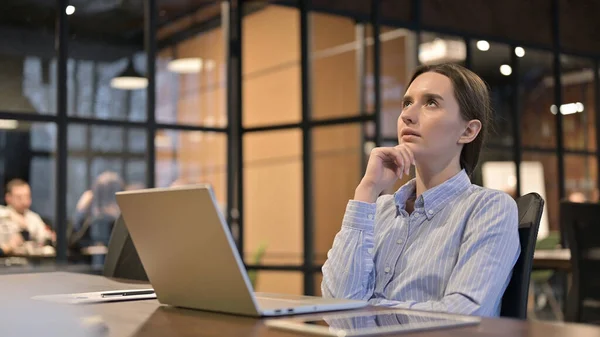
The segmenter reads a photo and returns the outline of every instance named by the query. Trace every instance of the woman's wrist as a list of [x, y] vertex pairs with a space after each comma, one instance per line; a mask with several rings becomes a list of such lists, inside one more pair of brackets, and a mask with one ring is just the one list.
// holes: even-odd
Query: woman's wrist
[[371, 184], [361, 182], [355, 190], [355, 194], [353, 200], [365, 202], [370, 203], [375, 203], [379, 194], [379, 192], [377, 192], [375, 187]]

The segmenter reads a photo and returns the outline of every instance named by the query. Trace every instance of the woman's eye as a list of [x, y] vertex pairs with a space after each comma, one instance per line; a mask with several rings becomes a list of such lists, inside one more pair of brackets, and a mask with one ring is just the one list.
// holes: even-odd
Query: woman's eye
[[432, 99], [428, 101], [427, 104], [429, 106], [437, 106], [437, 102], [434, 100]]

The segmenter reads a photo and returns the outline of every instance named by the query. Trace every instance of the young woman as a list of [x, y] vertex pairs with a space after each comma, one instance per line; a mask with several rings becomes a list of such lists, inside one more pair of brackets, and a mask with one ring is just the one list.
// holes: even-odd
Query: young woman
[[[365, 174], [355, 191], [354, 199], [349, 201], [340, 231], [336, 236], [323, 269], [322, 294], [327, 297], [369, 300], [369, 304], [486, 316], [499, 316], [502, 297], [520, 252], [517, 205], [508, 194], [471, 184], [470, 177], [477, 164], [491, 115], [490, 99], [487, 85], [473, 72], [455, 64], [418, 67], [412, 78], [403, 100], [403, 108], [398, 121], [398, 147], [376, 148], [371, 152]], [[411, 165], [415, 166], [416, 178], [404, 185], [393, 195], [379, 195], [404, 175], [408, 175]]]

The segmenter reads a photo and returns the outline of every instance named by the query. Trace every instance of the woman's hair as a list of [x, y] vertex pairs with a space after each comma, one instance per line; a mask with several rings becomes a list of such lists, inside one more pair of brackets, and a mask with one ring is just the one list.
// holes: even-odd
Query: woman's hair
[[98, 176], [92, 188], [93, 197], [92, 202], [92, 216], [109, 215], [115, 217], [117, 217], [119, 213], [119, 209], [116, 200], [115, 193], [124, 190], [124, 183], [117, 173], [109, 171], [105, 171]]
[[460, 157], [460, 162], [461, 168], [465, 169], [466, 173], [471, 176], [477, 165], [480, 153], [482, 148], [489, 128], [492, 115], [492, 111], [488, 86], [477, 74], [459, 65], [447, 63], [449, 64], [429, 65], [423, 65], [417, 68], [408, 85], [410, 85], [421, 74], [429, 72], [434, 72], [446, 76], [452, 83], [454, 91], [454, 95], [458, 103], [461, 117], [466, 121], [476, 119], [480, 121], [482, 126], [480, 131], [476, 138], [471, 142], [464, 145]]

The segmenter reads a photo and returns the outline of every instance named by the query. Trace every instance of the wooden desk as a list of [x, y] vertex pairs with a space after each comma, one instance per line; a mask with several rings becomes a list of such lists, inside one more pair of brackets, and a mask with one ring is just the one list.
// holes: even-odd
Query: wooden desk
[[547, 269], [554, 270], [571, 271], [571, 254], [569, 249], [554, 249], [552, 250], [536, 250], [534, 254], [533, 265], [533, 269]]
[[[79, 336], [82, 320], [92, 321], [102, 319], [107, 329], [98, 332], [97, 336], [134, 336], [138, 337], [169, 336], [232, 336], [271, 337], [300, 336], [300, 334], [268, 328], [258, 319], [172, 308], [167, 306], [162, 306], [155, 300], [136, 301], [85, 305], [62, 305], [33, 300], [31, 296], [46, 294], [114, 290], [128, 288], [143, 288], [149, 285], [134, 283], [124, 284], [98, 276], [57, 272], [59, 273], [25, 274], [0, 276], [0, 296], [3, 300], [0, 318], [3, 336], [24, 335], [64, 336]], [[583, 337], [600, 335], [600, 327], [569, 324], [555, 324], [504, 319], [484, 319], [480, 326], [402, 335], [427, 337], [446, 336], [534, 336], [545, 337], [574, 336]]]

